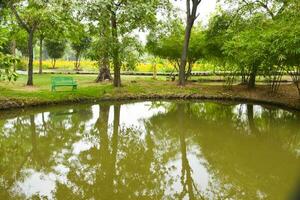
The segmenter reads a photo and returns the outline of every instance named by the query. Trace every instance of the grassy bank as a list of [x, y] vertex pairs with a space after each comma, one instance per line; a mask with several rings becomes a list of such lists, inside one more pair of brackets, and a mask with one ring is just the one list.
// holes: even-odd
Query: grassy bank
[[268, 86], [259, 86], [254, 90], [249, 90], [244, 86], [237, 85], [230, 89], [226, 89], [222, 84], [214, 85], [200, 82], [190, 83], [183, 87], [179, 87], [176, 82], [172, 82], [166, 81], [162, 78], [158, 80], [154, 80], [149, 77], [145, 77], [123, 76], [123, 88], [114, 88], [110, 82], [100, 83], [94, 83], [96, 76], [92, 75], [70, 75], [79, 83], [79, 89], [71, 92], [71, 88], [61, 88], [56, 92], [50, 92], [50, 85], [51, 75], [34, 75], [34, 82], [35, 86], [31, 87], [25, 86], [27, 76], [20, 76], [17, 82], [0, 82], [0, 109], [15, 108], [20, 107], [58, 103], [79, 102], [83, 101], [106, 100], [133, 99], [174, 99], [178, 98], [193, 99], [211, 99], [222, 100], [245, 101], [260, 103], [265, 103], [282, 106], [294, 109], [300, 109], [300, 101], [296, 90], [293, 85], [283, 85], [277, 94], [270, 94]]

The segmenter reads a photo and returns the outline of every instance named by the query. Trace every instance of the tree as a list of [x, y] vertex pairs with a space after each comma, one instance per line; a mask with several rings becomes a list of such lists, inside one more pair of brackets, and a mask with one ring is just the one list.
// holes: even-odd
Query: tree
[[57, 11], [61, 13], [65, 13], [68, 9], [69, 1], [64, 1], [60, 0], [56, 1], [51, 1], [29, 0], [3, 0], [6, 6], [10, 8], [11, 11], [15, 17], [17, 22], [22, 29], [27, 32], [27, 36], [28, 60], [28, 76], [27, 85], [33, 85], [33, 55], [34, 37], [36, 33], [41, 27], [45, 21], [47, 21], [49, 16], [55, 16]]
[[299, 26], [300, 15], [299, 11], [300, 5], [300, 1], [289, 1], [289, 8], [284, 10], [280, 16], [274, 20], [272, 24], [266, 31], [268, 38], [271, 42], [271, 44], [268, 48], [270, 51], [270, 57], [269, 55], [266, 61], [272, 65], [280, 67], [282, 71], [284, 71], [291, 76], [293, 82], [297, 88], [299, 94], [300, 96], [300, 37], [296, 37], [300, 34], [300, 24]]
[[180, 64], [179, 69], [179, 85], [183, 86], [185, 83], [185, 69], [187, 61], [189, 45], [193, 26], [195, 21], [197, 17], [197, 11], [198, 7], [202, 0], [186, 0], [186, 9], [187, 7], [186, 16], [186, 25], [185, 34], [182, 51]]
[[[17, 75], [14, 70], [13, 67], [18, 62], [20, 61], [14, 57], [14, 56], [6, 54], [7, 53], [3, 52], [3, 46], [8, 40], [8, 36], [6, 31], [0, 27], [0, 80], [6, 79], [10, 81], [12, 80], [16, 80], [17, 79]], [[0, 1], [0, 12], [2, 11], [1, 9], [3, 5], [2, 5]], [[0, 26], [1, 24], [1, 17], [0, 19]]]
[[[34, 35], [34, 34], [38, 28], [39, 25], [44, 12], [43, 5], [38, 3], [34, 1], [30, 1], [24, 4], [24, 1], [12, 1], [6, 0], [5, 2], [11, 10], [12, 12], [15, 16], [17, 21], [21, 28], [22, 28], [27, 32], [28, 36], [28, 58], [29, 56], [28, 65], [28, 76], [27, 85], [32, 87], [33, 83], [33, 49], [34, 41], [33, 43]], [[26, 5], [28, 6], [23, 6]]]
[[121, 47], [124, 45], [123, 40], [124, 36], [131, 34], [134, 30], [139, 29], [143, 29], [147, 27], [155, 25], [156, 19], [156, 14], [157, 10], [165, 8], [169, 1], [160, 1], [156, 0], [150, 1], [133, 1], [111, 0], [103, 0], [102, 10], [108, 14], [110, 20], [111, 40], [111, 45], [110, 52], [114, 69], [114, 87], [121, 87], [121, 79], [120, 72], [122, 64], [122, 60], [120, 57], [121, 52], [123, 48]]
[[160, 57], [160, 58], [169, 60], [173, 65], [175, 70], [178, 71], [178, 69], [180, 64], [180, 60], [181, 52], [180, 47], [182, 43], [183, 39], [182, 34], [183, 36], [184, 28], [180, 20], [176, 19], [174, 21], [170, 22], [171, 26], [164, 25], [163, 27], [160, 26], [158, 27], [148, 35], [146, 47], [149, 53], [153, 54], [152, 55]]
[[269, 53], [268, 48], [269, 43], [264, 34], [263, 27], [268, 25], [268, 21], [262, 16], [258, 16], [253, 18], [248, 24], [247, 29], [243, 30], [238, 34], [234, 35], [232, 39], [224, 43], [224, 48], [225, 52], [228, 57], [228, 59], [239, 66], [239, 68], [244, 70], [244, 66], [249, 74], [248, 87], [251, 88], [255, 88], [256, 77]]
[[79, 35], [78, 34], [78, 38], [71, 41], [71, 46], [72, 48], [75, 52], [75, 62], [74, 67], [75, 65], [75, 70], [79, 71], [80, 67], [80, 61], [81, 55], [82, 55], [84, 51], [86, 51], [89, 46], [91, 41], [90, 37], [87, 36], [83, 34]]
[[152, 65], [153, 75], [153, 79], [156, 80], [157, 78], [157, 65], [162, 63], [162, 61], [159, 57], [155, 56], [151, 56], [153, 57], [150, 57], [151, 65]]
[[205, 55], [205, 36], [204, 32], [200, 26], [198, 28], [197, 26], [191, 35], [190, 42], [190, 43], [188, 51], [188, 55], [187, 59], [188, 67], [186, 70], [185, 75], [185, 82], [191, 76], [192, 68], [195, 63], [201, 59], [203, 59]]
[[[43, 59], [43, 55], [44, 51], [43, 52], [44, 40], [47, 38], [51, 38], [49, 39], [56, 37], [67, 38], [69, 33], [69, 30], [74, 30], [72, 26], [70, 25], [71, 23], [71, 19], [70, 8], [72, 4], [71, 1], [67, 0], [61, 1], [63, 0], [59, 0], [55, 1], [48, 1], [48, 3], [47, 4], [46, 2], [47, 10], [44, 14], [43, 18], [42, 18], [36, 34], [39, 41], [39, 74], [42, 74]], [[74, 31], [70, 34], [74, 35]]]
[[[234, 62], [238, 65], [239, 70], [244, 74], [246, 73], [249, 77], [248, 80], [242, 79], [248, 84], [249, 88], [255, 87], [256, 78], [258, 73], [264, 71], [263, 73], [271, 77], [272, 81], [272, 90], [274, 91], [278, 89], [279, 85], [273, 83], [281, 83], [278, 81], [281, 77], [281, 72], [279, 72], [279, 76], [272, 74], [276, 74], [278, 70], [281, 71], [281, 68], [275, 69], [280, 63], [277, 58], [275, 64], [273, 60], [267, 58], [274, 58], [267, 46], [272, 43], [272, 38], [268, 37], [267, 32], [271, 30], [269, 26], [282, 16], [282, 15], [293, 3], [293, 1], [281, 0], [225, 0], [224, 2], [230, 5], [229, 10], [232, 14], [228, 28], [227, 33], [231, 34], [233, 40], [224, 41], [224, 45], [226, 42], [225, 48], [228, 56], [230, 54], [229, 59], [231, 62], [233, 57], [236, 57]], [[231, 50], [229, 50], [228, 46], [232, 46]], [[238, 46], [234, 47], [234, 42]], [[255, 55], [250, 56], [253, 52]], [[238, 47], [240, 51], [236, 51]], [[232, 53], [228, 52], [232, 50]]]
[[[91, 43], [91, 39], [90, 34], [87, 28], [86, 21], [83, 21], [89, 18], [88, 17], [88, 10], [89, 8], [87, 3], [85, 2], [76, 1], [72, 3], [69, 15], [69, 22], [67, 25], [69, 30], [68, 31], [68, 35], [70, 43], [71, 43], [71, 47], [75, 53], [75, 58], [74, 69], [77, 71], [81, 70], [80, 69], [80, 60], [83, 53], [88, 50], [89, 47]], [[75, 32], [71, 30], [76, 30]]]
[[45, 46], [49, 56], [53, 59], [52, 66], [53, 70], [54, 69], [56, 64], [56, 60], [62, 57], [63, 57], [66, 46], [66, 41], [63, 39], [47, 39], [45, 42]]
[[[183, 36], [184, 32], [184, 28], [182, 22], [176, 18], [173, 22], [168, 22], [168, 25], [164, 25], [167, 27], [158, 27], [156, 31], [151, 31], [148, 37], [146, 47], [149, 53], [160, 58], [169, 60], [174, 65], [174, 69], [177, 71], [179, 70], [181, 55], [181, 47], [184, 40]], [[188, 67], [185, 71], [185, 79], [187, 80], [191, 73], [194, 63], [200, 59], [204, 57], [204, 34], [201, 27], [197, 27], [195, 31], [191, 34], [191, 38], [190, 45], [188, 51], [188, 55], [187, 59]]]
[[92, 39], [89, 50], [87, 54], [89, 58], [97, 62], [99, 71], [95, 82], [101, 82], [105, 80], [110, 80], [112, 79], [110, 71], [111, 55], [111, 39], [110, 18], [110, 14], [107, 9], [106, 5], [101, 2], [95, 2], [84, 2], [82, 7], [87, 8], [83, 12], [89, 23], [89, 29], [90, 35]]

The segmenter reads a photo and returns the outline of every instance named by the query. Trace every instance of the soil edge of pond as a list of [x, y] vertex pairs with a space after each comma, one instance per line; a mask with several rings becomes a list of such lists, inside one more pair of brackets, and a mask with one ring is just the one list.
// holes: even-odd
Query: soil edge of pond
[[72, 103], [92, 103], [112, 101], [114, 102], [123, 101], [131, 101], [164, 100], [203, 100], [222, 101], [226, 102], [247, 103], [272, 106], [290, 110], [300, 111], [300, 100], [297, 102], [288, 102], [283, 100], [277, 99], [260, 98], [256, 98], [245, 96], [239, 96], [217, 95], [210, 95], [188, 94], [171, 94], [173, 95], [166, 94], [162, 95], [158, 94], [149, 94], [145, 95], [133, 95], [111, 96], [106, 96], [98, 98], [78, 98], [63, 100], [48, 101], [40, 100], [32, 100], [8, 98], [9, 99], [0, 100], [0, 112], [10, 110], [23, 108], [38, 107], [43, 106], [64, 105]]

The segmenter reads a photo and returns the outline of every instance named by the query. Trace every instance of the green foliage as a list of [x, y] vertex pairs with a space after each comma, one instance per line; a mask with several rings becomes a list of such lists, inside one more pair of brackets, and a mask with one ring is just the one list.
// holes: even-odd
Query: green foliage
[[12, 80], [16, 81], [18, 76], [17, 75], [14, 71], [13, 68], [13, 66], [19, 62], [19, 59], [17, 59], [14, 57], [10, 55], [6, 55], [0, 52], [0, 80], [5, 80], [12, 81]]
[[5, 32], [0, 29], [0, 80], [6, 80], [6, 79], [10, 81], [12, 80], [16, 80], [17, 79], [17, 75], [13, 70], [13, 66], [19, 62], [19, 60], [14, 57], [10, 55], [4, 54], [2, 51], [2, 45], [6, 43], [8, 39], [3, 33]]
[[62, 57], [64, 53], [66, 46], [66, 41], [62, 39], [49, 39], [45, 40], [45, 46], [47, 50], [49, 56], [53, 59], [57, 59]]
[[204, 51], [205, 49], [205, 55], [206, 59], [219, 63], [223, 64], [224, 62], [225, 57], [223, 47], [225, 41], [229, 40], [232, 36], [231, 31], [228, 30], [229, 28], [232, 24], [232, 16], [228, 13], [221, 11], [222, 12], [218, 13], [211, 17], [208, 28], [205, 31], [205, 40], [204, 44], [205, 46]]
[[267, 56], [267, 49], [269, 45], [264, 37], [262, 26], [267, 26], [267, 23], [263, 23], [263, 19], [259, 17], [255, 19], [254, 18], [254, 22], [250, 22], [249, 28], [233, 36], [231, 40], [225, 42], [223, 47], [226, 55], [227, 55], [229, 60], [231, 60], [235, 63], [239, 64], [240, 66], [243, 65], [251, 67], [254, 66], [260, 66], [261, 64]]
[[73, 50], [75, 51], [77, 55], [80, 55], [89, 48], [91, 42], [91, 38], [87, 36], [83, 35], [82, 34], [81, 38], [78, 39], [80, 40], [72, 41], [71, 45]]
[[283, 71], [289, 71], [290, 66], [299, 66], [299, 45], [299, 19], [299, 1], [280, 1], [274, 0], [250, 1], [228, 0], [230, 7], [226, 11], [220, 10], [211, 18], [209, 25], [205, 32], [205, 58], [215, 60], [227, 69], [230, 65], [230, 71], [236, 72], [242, 74], [243, 80], [250, 85], [255, 83], [255, 78], [258, 74], [262, 74], [268, 77], [272, 82], [272, 91], [274, 83], [280, 81]]
[[184, 28], [182, 22], [178, 20], [175, 20], [171, 22], [171, 27], [164, 25], [156, 30], [151, 32], [149, 34], [146, 47], [149, 52], [150, 53], [161, 58], [166, 59], [173, 62], [179, 62], [181, 55], [183, 38]]
[[[164, 25], [163, 27], [159, 27], [158, 30], [153, 31], [149, 34], [147, 43], [146, 47], [149, 53], [153, 55], [161, 58], [166, 59], [173, 63], [175, 68], [179, 67], [179, 63], [181, 58], [182, 50], [182, 46], [184, 38], [184, 27], [181, 21], [177, 19], [173, 21], [169, 24]], [[193, 64], [200, 59], [204, 58], [205, 48], [205, 36], [203, 31], [201, 27], [195, 27], [192, 33], [189, 47], [187, 60], [188, 64], [187, 73], [189, 74], [191, 73]]]

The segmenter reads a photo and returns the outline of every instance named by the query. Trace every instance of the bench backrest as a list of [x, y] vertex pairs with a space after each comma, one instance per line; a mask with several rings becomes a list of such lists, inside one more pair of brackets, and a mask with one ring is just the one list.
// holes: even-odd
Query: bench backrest
[[68, 83], [72, 84], [75, 83], [74, 79], [71, 77], [52, 77], [51, 80], [52, 83]]

